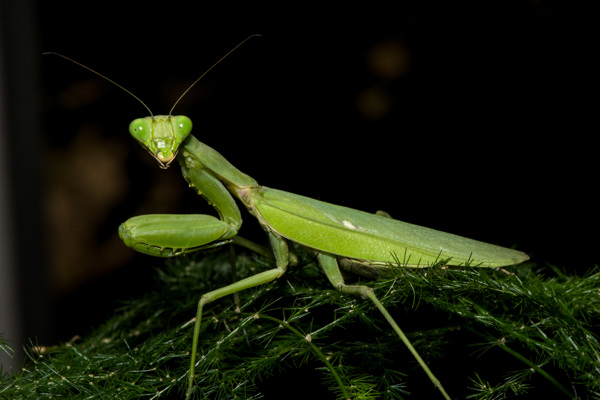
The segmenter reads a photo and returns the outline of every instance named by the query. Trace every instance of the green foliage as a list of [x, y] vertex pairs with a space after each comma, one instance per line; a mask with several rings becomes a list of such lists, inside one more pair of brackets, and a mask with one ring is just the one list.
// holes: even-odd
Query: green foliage
[[[537, 270], [531, 264], [505, 269], [464, 268], [394, 269], [377, 280], [368, 281], [452, 397], [475, 399], [540, 398], [549, 394], [554, 398], [600, 398], [600, 348], [597, 329], [600, 309], [600, 274], [596, 270], [583, 277], [567, 276], [556, 270]], [[298, 398], [341, 399], [345, 390], [352, 399], [380, 399], [441, 398], [439, 393], [370, 301], [337, 293], [313, 263], [292, 269], [278, 281], [240, 293], [239, 312], [231, 297], [207, 305], [200, 338], [195, 398], [218, 399]], [[175, 258], [157, 273], [157, 283], [142, 298], [131, 300], [88, 337], [42, 350], [27, 349], [28, 361], [15, 377], [1, 377], [0, 394], [1, 399], [58, 398], [179, 399], [185, 396], [195, 310], [201, 294], [225, 285], [232, 279], [225, 251], [211, 255]], [[248, 276], [269, 267], [261, 261], [243, 255], [238, 258], [238, 276]], [[0, 350], [8, 351], [7, 346], [0, 343]]]

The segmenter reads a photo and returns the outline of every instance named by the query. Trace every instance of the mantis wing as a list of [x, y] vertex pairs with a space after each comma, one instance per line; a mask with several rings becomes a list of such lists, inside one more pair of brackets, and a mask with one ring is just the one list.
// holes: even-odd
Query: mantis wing
[[405, 266], [416, 267], [426, 267], [441, 260], [450, 259], [446, 264], [457, 266], [466, 264], [483, 267], [496, 267], [512, 265], [526, 261], [529, 257], [524, 253], [514, 250], [411, 224], [385, 217], [331, 204], [306, 197], [274, 189], [263, 187], [264, 191], [256, 191], [253, 196], [255, 210], [264, 223], [282, 236], [309, 248], [347, 258], [361, 260], [373, 265], [383, 265], [397, 262], [396, 256]]

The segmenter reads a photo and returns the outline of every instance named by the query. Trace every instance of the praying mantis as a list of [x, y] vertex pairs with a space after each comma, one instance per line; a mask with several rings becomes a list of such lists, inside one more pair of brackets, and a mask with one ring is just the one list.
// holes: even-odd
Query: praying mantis
[[266, 249], [238, 236], [242, 221], [241, 213], [235, 199], [244, 206], [266, 232], [275, 264], [273, 268], [204, 294], [199, 299], [195, 320], [186, 400], [193, 396], [196, 361], [203, 309], [205, 305], [225, 296], [275, 280], [284, 274], [288, 266], [297, 263], [296, 255], [289, 248], [290, 242], [298, 245], [314, 256], [333, 287], [343, 293], [370, 299], [409, 350], [444, 398], [451, 398], [371, 288], [365, 285], [347, 285], [339, 267], [364, 275], [375, 276], [378, 270], [400, 266], [404, 267], [423, 268], [435, 265], [493, 267], [516, 265], [529, 259], [528, 255], [522, 252], [399, 221], [382, 212], [373, 214], [332, 204], [295, 194], [259, 185], [256, 180], [236, 168], [218, 152], [191, 135], [192, 120], [185, 116], [173, 116], [172, 112], [179, 101], [201, 78], [232, 52], [247, 41], [249, 37], [235, 47], [192, 83], [175, 103], [168, 115], [153, 115], [149, 108], [128, 90], [90, 68], [59, 54], [54, 53], [91, 71], [126, 91], [143, 104], [150, 113], [149, 117], [135, 119], [129, 126], [130, 135], [157, 160], [160, 168], [167, 169], [175, 159], [179, 162], [184, 179], [216, 210], [219, 218], [209, 215], [174, 215], [160, 214], [136, 216], [121, 224], [118, 233], [125, 244], [136, 251], [158, 257], [167, 257], [216, 248], [232, 242], [264, 254]]

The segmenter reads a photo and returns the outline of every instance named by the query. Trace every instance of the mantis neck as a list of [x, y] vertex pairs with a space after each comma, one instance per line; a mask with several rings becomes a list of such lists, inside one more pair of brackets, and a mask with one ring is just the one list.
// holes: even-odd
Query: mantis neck
[[[260, 187], [256, 180], [236, 168], [219, 153], [215, 150], [201, 142], [193, 136], [191, 134], [186, 140], [183, 147], [185, 151], [197, 159], [205, 168], [209, 170], [224, 184], [229, 188], [234, 187], [238, 190], [242, 190], [246, 188]], [[235, 193], [235, 189], [231, 191]]]

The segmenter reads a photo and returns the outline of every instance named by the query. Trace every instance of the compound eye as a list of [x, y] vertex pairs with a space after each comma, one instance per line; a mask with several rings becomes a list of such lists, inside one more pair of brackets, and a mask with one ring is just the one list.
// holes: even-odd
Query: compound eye
[[145, 118], [138, 118], [131, 122], [129, 126], [129, 131], [132, 136], [133, 137], [140, 142], [147, 144], [151, 137], [151, 132], [152, 128], [150, 122]]
[[177, 116], [173, 118], [173, 124], [174, 132], [181, 142], [189, 135], [192, 129], [192, 123], [191, 119], [185, 116]]

